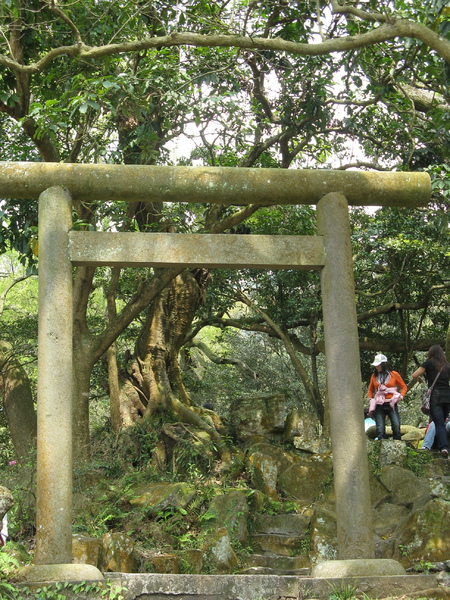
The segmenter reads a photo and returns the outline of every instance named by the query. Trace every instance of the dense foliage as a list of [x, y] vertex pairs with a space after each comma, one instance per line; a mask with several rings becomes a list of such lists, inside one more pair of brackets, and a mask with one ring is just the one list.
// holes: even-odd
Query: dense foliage
[[[434, 182], [433, 202], [427, 207], [411, 210], [351, 211], [363, 365], [375, 350], [392, 354], [406, 377], [411, 362], [434, 341], [445, 345], [449, 325], [448, 304], [449, 269], [448, 230], [450, 121], [449, 74], [449, 12], [443, 0], [428, 3], [393, 1], [338, 4], [282, 1], [182, 2], [120, 2], [81, 0], [68, 2], [9, 0], [0, 8], [0, 133], [4, 160], [206, 165], [240, 167], [429, 170]], [[201, 332], [203, 326], [228, 327], [280, 339], [280, 332], [287, 335], [276, 353], [291, 344], [301, 361], [290, 377], [301, 381], [303, 402], [315, 402], [319, 419], [324, 390], [319, 356], [323, 350], [319, 282], [315, 272], [194, 272], [182, 275], [141, 270], [139, 274], [79, 268], [75, 274], [75, 347], [79, 366], [76, 408], [79, 433], [88, 430], [86, 398], [92, 372], [96, 374], [92, 398], [109, 392], [104, 353], [117, 340], [116, 355], [122, 378], [140, 389], [137, 412], [146, 415], [166, 406], [172, 394], [186, 404], [197, 396], [203, 403], [216, 385], [187, 373], [184, 383], [176, 380], [180, 352], [203, 352], [195, 341], [210, 342]], [[316, 229], [313, 208], [277, 208], [162, 205], [150, 202], [133, 207], [124, 203], [100, 205], [93, 203], [75, 205], [74, 227], [110, 230], [310, 234]], [[30, 274], [35, 268], [36, 202], [2, 199], [0, 249], [16, 251]], [[155, 294], [163, 294], [167, 308], [175, 296], [190, 315], [175, 332], [156, 310]], [[155, 347], [142, 344], [156, 322], [167, 340], [164, 377], [155, 362]], [[280, 383], [263, 384], [262, 373], [247, 357], [232, 358], [231, 364], [245, 363], [243, 393], [255, 391], [253, 372], [259, 372], [261, 390]], [[136, 376], [135, 364], [146, 364], [156, 380], [166, 382], [160, 399], [155, 397], [152, 386]]]

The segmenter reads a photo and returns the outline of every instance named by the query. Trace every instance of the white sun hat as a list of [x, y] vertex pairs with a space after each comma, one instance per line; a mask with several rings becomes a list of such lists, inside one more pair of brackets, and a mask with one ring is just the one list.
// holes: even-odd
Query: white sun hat
[[384, 362], [388, 362], [388, 361], [387, 357], [383, 354], [377, 354], [375, 357], [374, 362], [370, 364], [373, 366], [377, 366]]

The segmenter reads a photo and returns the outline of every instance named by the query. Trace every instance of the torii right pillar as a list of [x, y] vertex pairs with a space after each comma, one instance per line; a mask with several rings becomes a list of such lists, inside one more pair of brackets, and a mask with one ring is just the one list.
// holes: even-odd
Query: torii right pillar
[[328, 193], [317, 204], [318, 233], [323, 236], [326, 258], [321, 273], [321, 280], [323, 315], [331, 441], [332, 446], [336, 503], [338, 559], [374, 559], [374, 550], [366, 439], [364, 426], [360, 361], [350, 228], [347, 200], [342, 193]]

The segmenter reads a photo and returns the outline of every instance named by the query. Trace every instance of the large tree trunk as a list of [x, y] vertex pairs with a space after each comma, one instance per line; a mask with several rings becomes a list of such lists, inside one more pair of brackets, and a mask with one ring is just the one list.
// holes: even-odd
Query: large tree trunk
[[209, 273], [204, 270], [185, 270], [170, 283], [155, 299], [148, 308], [146, 319], [136, 345], [136, 356], [128, 371], [129, 385], [123, 387], [122, 392], [132, 401], [138, 412], [148, 417], [161, 410], [175, 407], [171, 397], [176, 397], [183, 404], [189, 406], [190, 400], [183, 384], [178, 358], [179, 352], [201, 300], [209, 278]]
[[210, 278], [209, 272], [201, 269], [191, 271], [187, 269], [171, 281], [149, 306], [145, 323], [136, 344], [136, 356], [128, 371], [128, 380], [122, 388], [122, 402], [132, 402], [137, 413], [147, 419], [158, 412], [170, 411], [179, 421], [193, 425], [205, 431], [215, 443], [222, 461], [222, 469], [228, 469], [232, 459], [230, 450], [223, 442], [221, 435], [214, 426], [202, 417], [201, 411], [195, 410], [184, 387], [178, 358], [180, 351]]
[[11, 345], [5, 342], [0, 342], [0, 392], [3, 398], [3, 404], [7, 422], [10, 430], [16, 456], [19, 460], [25, 458], [36, 443], [37, 427], [37, 421], [31, 389], [27, 374], [15, 356]]

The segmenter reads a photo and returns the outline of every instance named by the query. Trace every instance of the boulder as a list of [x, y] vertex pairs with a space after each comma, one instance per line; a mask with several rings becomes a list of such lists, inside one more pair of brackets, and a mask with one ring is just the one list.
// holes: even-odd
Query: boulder
[[380, 475], [380, 479], [387, 488], [392, 491], [392, 496], [391, 503], [403, 506], [415, 510], [426, 504], [431, 499], [430, 487], [430, 483], [418, 478], [412, 471], [403, 468], [396, 465], [390, 465], [383, 468]]
[[430, 487], [430, 491], [432, 498], [439, 498], [446, 501], [450, 501], [450, 477], [444, 477], [440, 480], [432, 480]]
[[258, 490], [262, 491], [265, 495], [274, 500], [278, 500], [277, 486], [278, 470], [278, 465], [276, 459], [267, 454], [259, 452], [253, 452], [248, 458], [246, 462], [246, 470], [251, 482], [252, 486]]
[[[404, 425], [402, 424], [400, 428], [400, 432], [403, 440], [403, 436], [409, 436], [413, 431], [415, 435], [420, 435], [419, 439], [423, 439], [424, 435], [424, 429], [408, 425]], [[373, 440], [376, 438], [376, 427], [371, 425], [366, 431], [366, 436]], [[386, 435], [390, 437], [392, 436], [392, 429], [390, 426], [386, 426]]]
[[396, 504], [385, 503], [378, 508], [373, 510], [372, 518], [373, 524], [373, 530], [375, 534], [382, 538], [387, 538], [393, 533], [400, 523], [408, 517], [410, 513], [410, 510], [404, 506], [394, 505]]
[[323, 454], [327, 451], [329, 444], [323, 438], [319, 437], [314, 438], [309, 440], [304, 436], [294, 436], [292, 441], [294, 446], [298, 449], [304, 452], [308, 452], [312, 454]]
[[160, 554], [155, 554], [149, 558], [149, 562], [153, 568], [153, 572], [158, 573], [164, 573], [179, 574], [179, 561], [178, 557], [174, 554], [170, 553], [162, 553]]
[[312, 453], [322, 453], [326, 451], [327, 445], [321, 437], [321, 428], [314, 414], [310, 412], [296, 409], [294, 409], [288, 416], [285, 423], [283, 438], [285, 442], [291, 441], [297, 449]]
[[154, 514], [170, 506], [173, 507], [186, 508], [196, 495], [196, 491], [194, 487], [186, 483], [164, 483], [146, 484], [133, 491], [133, 496], [129, 501], [132, 506], [137, 506], [144, 507], [149, 510]]
[[233, 433], [238, 440], [243, 441], [256, 435], [260, 435], [267, 438], [270, 434], [277, 433], [281, 434], [284, 430], [285, 410], [285, 397], [281, 394], [273, 394], [275, 395], [252, 398], [242, 398], [235, 400], [232, 404], [230, 412], [230, 424]]
[[390, 500], [392, 496], [392, 491], [385, 486], [382, 482], [379, 477], [375, 476], [372, 472], [369, 472], [369, 481], [371, 501], [373, 508], [385, 502]]
[[331, 477], [332, 471], [332, 462], [328, 459], [324, 461], [318, 460], [303, 460], [292, 465], [278, 477], [278, 486], [288, 498], [293, 498], [302, 502], [309, 503], [317, 500], [320, 495], [324, 493], [326, 485]]
[[134, 542], [130, 537], [122, 533], [109, 532], [101, 537], [101, 545], [99, 561], [99, 569], [103, 572], [120, 572], [129, 573], [138, 572], [140, 560], [134, 548]]
[[0, 522], [4, 516], [10, 509], [14, 503], [13, 497], [11, 492], [7, 487], [0, 486]]
[[325, 561], [334, 560], [337, 558], [337, 530], [336, 517], [335, 513], [323, 507], [316, 507], [311, 521], [311, 535], [310, 548], [311, 565], [316, 565]]
[[231, 545], [231, 540], [227, 529], [221, 528], [212, 533], [206, 546], [204, 547], [203, 552], [204, 562], [209, 565], [211, 571], [221, 574], [232, 573], [238, 564], [238, 559]]
[[297, 453], [287, 450], [282, 447], [265, 442], [260, 441], [249, 446], [247, 450], [247, 457], [249, 457], [256, 452], [269, 456], [276, 462], [278, 471], [283, 472], [293, 464], [302, 460]]
[[99, 561], [101, 545], [101, 541], [97, 538], [78, 534], [72, 536], [72, 562], [76, 564], [88, 564], [97, 567], [99, 566]]
[[420, 561], [437, 562], [447, 560], [450, 555], [450, 504], [440, 499], [432, 499], [422, 508], [411, 513], [409, 517], [400, 524], [395, 533], [395, 558], [401, 562], [405, 567], [409, 567]]
[[219, 529], [227, 529], [231, 539], [236, 540], [242, 544], [246, 542], [248, 533], [247, 528], [247, 521], [249, 510], [246, 494], [240, 490], [233, 490], [227, 493], [215, 496], [212, 500], [208, 509], [202, 519], [202, 530]]
[[253, 527], [256, 532], [267, 534], [276, 534], [294, 536], [303, 538], [309, 527], [311, 521], [310, 517], [300, 514], [282, 514], [278, 515], [258, 514], [255, 519]]
[[406, 444], [401, 440], [387, 439], [389, 440], [382, 440], [380, 443], [379, 464], [379, 468], [383, 468], [384, 466], [392, 464], [403, 465], [404, 460], [406, 455]]
[[203, 551], [198, 549], [186, 549], [182, 554], [186, 563], [188, 564], [188, 572], [194, 574], [201, 574], [203, 571]]
[[290, 556], [301, 553], [305, 548], [309, 548], [309, 530], [310, 518], [300, 514], [283, 514], [277, 515], [257, 514], [253, 525], [251, 539], [252, 547], [259, 552], [273, 555], [284, 556]]

